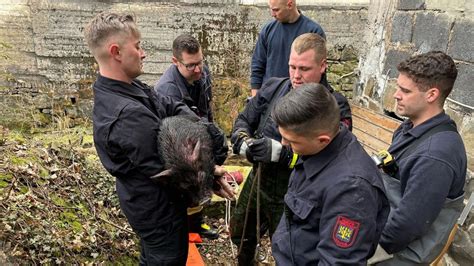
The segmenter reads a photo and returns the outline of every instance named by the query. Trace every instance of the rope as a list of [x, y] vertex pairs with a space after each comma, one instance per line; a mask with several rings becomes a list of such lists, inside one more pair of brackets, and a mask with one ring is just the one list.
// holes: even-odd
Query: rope
[[256, 261], [259, 261], [259, 254], [261, 251], [260, 240], [261, 242], [260, 227], [260, 196], [261, 174], [261, 163], [258, 164], [256, 180], [257, 179], [257, 203], [256, 210], [257, 208], [256, 221], [256, 229], [257, 245], [256, 247], [257, 249], [255, 253], [256, 259]]
[[[230, 228], [231, 209], [232, 201], [228, 199], [225, 198], [225, 205], [226, 203], [225, 212], [225, 228], [227, 232], [230, 232], [229, 228]], [[230, 184], [234, 189], [238, 190], [239, 186], [235, 178], [231, 173], [227, 173], [232, 179], [232, 182], [231, 180]], [[236, 257], [232, 241], [231, 237], [229, 237], [230, 247], [231, 247], [232, 257]]]
[[244, 225], [243, 229], [240, 243], [239, 247], [238, 254], [240, 254], [242, 250], [244, 238], [245, 238], [246, 227], [247, 227], [248, 218], [250, 207], [251, 200], [255, 186], [257, 182], [256, 182], [259, 176], [260, 168], [260, 163], [259, 166], [257, 169], [257, 174], [252, 183], [251, 188], [249, 195], [249, 198], [247, 203], [245, 216], [244, 221]]

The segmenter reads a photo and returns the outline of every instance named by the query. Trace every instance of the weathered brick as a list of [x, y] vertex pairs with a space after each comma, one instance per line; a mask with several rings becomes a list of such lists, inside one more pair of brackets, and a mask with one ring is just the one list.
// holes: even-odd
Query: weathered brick
[[458, 76], [454, 85], [454, 88], [450, 95], [450, 98], [457, 101], [469, 106], [474, 106], [474, 90], [472, 89], [474, 78], [474, 66], [469, 64], [460, 63], [457, 65], [458, 71]]
[[400, 10], [420, 10], [425, 9], [425, 0], [399, 0], [398, 2], [397, 9]]
[[388, 75], [390, 78], [394, 78], [398, 76], [397, 65], [402, 61], [408, 58], [413, 53], [405, 51], [394, 49], [390, 49], [386, 52], [386, 56], [385, 60], [383, 73]]
[[448, 53], [455, 59], [465, 61], [474, 62], [474, 48], [473, 44], [474, 36], [474, 21], [470, 20], [464, 19], [455, 22], [452, 32], [451, 40], [449, 44]]
[[397, 88], [397, 83], [395, 79], [390, 79], [387, 83], [383, 92], [382, 99], [382, 108], [385, 110], [395, 112], [396, 108], [396, 102], [393, 96]]
[[431, 50], [435, 50], [446, 51], [448, 42], [450, 26], [452, 22], [450, 17], [445, 14], [439, 14], [431, 12], [422, 12], [417, 14], [416, 14], [414, 27], [413, 34], [413, 40], [419, 52], [427, 52]]
[[411, 39], [413, 28], [413, 15], [407, 12], [403, 12], [397, 11], [394, 15], [392, 24], [391, 39], [392, 42], [400, 42], [402, 43], [411, 41]]
[[375, 85], [376, 83], [374, 78], [372, 77], [367, 80], [366, 85], [364, 89], [364, 95], [370, 97], [372, 97], [374, 92]]

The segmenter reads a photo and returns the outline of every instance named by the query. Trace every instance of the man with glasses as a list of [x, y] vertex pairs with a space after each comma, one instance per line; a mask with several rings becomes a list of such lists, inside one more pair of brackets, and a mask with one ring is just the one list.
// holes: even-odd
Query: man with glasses
[[155, 92], [164, 95], [169, 96], [174, 99], [183, 102], [191, 108], [198, 116], [206, 118], [209, 122], [213, 122], [213, 114], [210, 106], [212, 98], [211, 79], [208, 67], [204, 64], [205, 61], [200, 44], [194, 37], [189, 34], [182, 34], [173, 41], [173, 50], [172, 65], [167, 69], [154, 87]]
[[[213, 120], [213, 116], [211, 108], [212, 93], [211, 86], [211, 79], [209, 70], [205, 63], [205, 61], [200, 44], [194, 37], [189, 34], [182, 34], [173, 40], [173, 50], [172, 65], [167, 69], [154, 87], [155, 92], [161, 95], [169, 96], [173, 99], [184, 103], [200, 117], [205, 119], [212, 124]], [[204, 222], [201, 210], [202, 208], [192, 210], [188, 208], [189, 220], [189, 231], [198, 233], [203, 237], [214, 239], [218, 238], [218, 233]], [[220, 158], [216, 158], [216, 164], [220, 165], [225, 161], [227, 149], [226, 145], [221, 152]], [[223, 134], [216, 137], [224, 138]]]

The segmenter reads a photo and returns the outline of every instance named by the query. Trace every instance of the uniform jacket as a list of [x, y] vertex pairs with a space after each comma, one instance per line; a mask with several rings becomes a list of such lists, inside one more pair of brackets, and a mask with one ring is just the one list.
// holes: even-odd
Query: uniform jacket
[[456, 127], [455, 123], [443, 112], [413, 128], [413, 124], [408, 120], [402, 123], [399, 128], [395, 131], [389, 151], [394, 157], [397, 162], [399, 169], [400, 194], [401, 200], [397, 208], [392, 210], [382, 235], [380, 244], [388, 253], [395, 253], [404, 249], [413, 241], [427, 233], [443, 207], [447, 199], [454, 199], [463, 195], [467, 165], [466, 153], [462, 139], [458, 133], [451, 131], [439, 132], [429, 137], [419, 144], [415, 150], [401, 160], [397, 160], [397, 156], [400, 151], [400, 147], [403, 147], [417, 138], [430, 129], [440, 124], [450, 124]]
[[[233, 130], [233, 136], [232, 140], [236, 142], [236, 137], [234, 133], [242, 129], [246, 131], [249, 136], [253, 136], [259, 125], [262, 116], [267, 110], [271, 101], [276, 101], [287, 94], [292, 88], [291, 83], [289, 78], [272, 78], [266, 82], [258, 92], [256, 96], [251, 99], [247, 104], [244, 110], [238, 116], [235, 122]], [[350, 106], [346, 98], [341, 94], [333, 90], [331, 86], [322, 78], [321, 84], [330, 90], [336, 98], [338, 105], [340, 109], [341, 121], [350, 128], [352, 127], [352, 119]], [[273, 119], [272, 119], [270, 115], [263, 130], [263, 135], [265, 136], [281, 142], [281, 136]], [[279, 89], [280, 82], [282, 87]]]
[[212, 97], [212, 89], [211, 78], [209, 70], [206, 65], [203, 68], [202, 78], [192, 84], [189, 84], [179, 71], [175, 65], [171, 65], [164, 73], [157, 83], [154, 88], [155, 92], [170, 97], [175, 100], [184, 102], [189, 107], [200, 117], [204, 117], [208, 119], [208, 121], [213, 122], [213, 116], [210, 104]]
[[272, 77], [288, 77], [289, 73], [288, 63], [291, 50], [291, 45], [295, 38], [304, 33], [316, 33], [325, 38], [325, 33], [320, 25], [304, 15], [300, 11], [300, 16], [296, 22], [292, 23], [283, 23], [273, 20], [265, 25], [259, 34], [252, 58], [251, 65], [251, 75], [250, 79], [252, 88], [260, 88], [264, 84], [266, 80]]
[[156, 96], [149, 87], [137, 80], [130, 84], [104, 77], [99, 75], [93, 86], [94, 92], [93, 127], [94, 142], [99, 157], [106, 170], [116, 178], [116, 188], [121, 208], [133, 228], [142, 229], [157, 227], [168, 222], [178, 215], [185, 217], [185, 207], [179, 193], [154, 182], [149, 178], [163, 170], [163, 164], [158, 153], [157, 135], [161, 121], [165, 117], [177, 114], [194, 114], [183, 104], [172, 100], [168, 97]]
[[355, 137], [346, 127], [342, 126], [340, 132], [329, 145], [317, 154], [300, 158], [297, 163], [289, 181], [288, 190], [284, 198], [287, 210], [282, 217], [272, 240], [272, 253], [278, 265], [292, 265], [292, 256], [296, 265], [365, 265], [368, 259], [374, 252], [389, 211], [389, 207], [379, 172], [372, 160], [363, 149]]

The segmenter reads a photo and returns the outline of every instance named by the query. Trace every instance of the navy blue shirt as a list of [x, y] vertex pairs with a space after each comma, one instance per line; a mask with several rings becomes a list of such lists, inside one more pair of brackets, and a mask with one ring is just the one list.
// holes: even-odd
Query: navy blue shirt
[[150, 177], [162, 171], [164, 166], [159, 154], [157, 137], [161, 120], [166, 117], [178, 114], [187, 114], [194, 115], [187, 106], [170, 98], [154, 94], [149, 87], [137, 80], [130, 84], [120, 81], [107, 78], [99, 75], [93, 86], [94, 92], [93, 129], [94, 143], [99, 157], [105, 169], [112, 175], [116, 177], [116, 188], [121, 208], [133, 229], [139, 229], [154, 228], [167, 223], [174, 219], [186, 219], [186, 207], [179, 193], [171, 188], [167, 188], [153, 181]]
[[291, 50], [291, 45], [295, 38], [302, 34], [311, 32], [316, 33], [325, 38], [325, 34], [321, 26], [309, 18], [300, 13], [300, 16], [296, 22], [292, 23], [282, 23], [276, 20], [271, 21], [264, 26], [260, 32], [253, 54], [251, 64], [251, 74], [250, 78], [251, 88], [255, 88], [259, 89], [266, 80], [271, 77], [289, 77], [289, 68], [288, 63]]
[[196, 81], [192, 84], [189, 84], [179, 71], [176, 65], [171, 65], [164, 73], [155, 86], [154, 89], [156, 93], [171, 97], [172, 99], [183, 102], [200, 117], [204, 117], [208, 119], [208, 121], [213, 122], [213, 116], [210, 104], [212, 97], [212, 88], [210, 72], [207, 66], [204, 65], [201, 79]]
[[366, 265], [367, 260], [374, 252], [389, 211], [389, 205], [384, 193], [384, 189], [380, 174], [374, 163], [364, 150], [355, 137], [346, 127], [342, 126], [340, 132], [327, 147], [317, 154], [300, 158], [297, 163], [291, 175], [285, 199], [287, 215], [283, 215], [272, 239], [272, 253], [278, 265], [292, 265], [292, 255], [294, 259], [294, 265]]
[[411, 142], [430, 129], [440, 124], [451, 124], [456, 127], [455, 122], [443, 112], [415, 127], [410, 120], [405, 120], [395, 132], [389, 151], [395, 158], [398, 164], [402, 199], [399, 204], [398, 208], [392, 210], [382, 235], [380, 244], [388, 253], [395, 253], [407, 247], [409, 243], [423, 235], [429, 228], [440, 212], [447, 197], [453, 199], [463, 194], [467, 165], [466, 151], [461, 137], [457, 132], [449, 131], [439, 132], [429, 137], [419, 144], [416, 149], [407, 156], [398, 161], [397, 155], [407, 143]]

